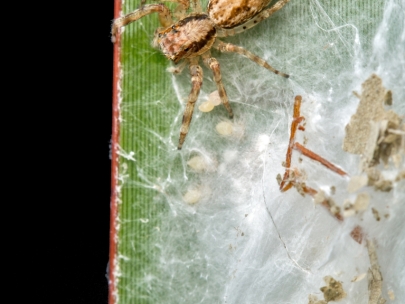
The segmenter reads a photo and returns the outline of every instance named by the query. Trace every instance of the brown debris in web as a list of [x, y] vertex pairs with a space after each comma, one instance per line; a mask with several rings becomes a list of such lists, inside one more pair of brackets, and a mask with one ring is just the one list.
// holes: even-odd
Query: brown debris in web
[[320, 190], [314, 196], [314, 201], [316, 204], [320, 204], [328, 209], [328, 210], [334, 217], [340, 221], [343, 221], [343, 217], [341, 213], [341, 208], [337, 205], [333, 199], [325, 194], [324, 191]]
[[[361, 166], [367, 177], [363, 176], [362, 178], [367, 178], [367, 185], [372, 187], [377, 191], [388, 192], [392, 190], [394, 181], [385, 179], [381, 173], [376, 167], [382, 161], [386, 167], [391, 159], [396, 168], [400, 166], [405, 150], [405, 124], [402, 123], [402, 118], [397, 114], [391, 110], [385, 110], [384, 105], [393, 105], [392, 92], [384, 88], [382, 81], [377, 75], [373, 74], [362, 84], [362, 94], [354, 93], [360, 100], [357, 110], [346, 127], [346, 134], [343, 145], [343, 150], [352, 153], [362, 155], [362, 161]], [[352, 177], [357, 180], [361, 177]]]
[[373, 240], [367, 240], [367, 247], [369, 255], [370, 263], [370, 267], [367, 274], [368, 282], [369, 299], [368, 304], [383, 304], [387, 302], [382, 296], [382, 286], [383, 278], [380, 271], [376, 250]]
[[344, 217], [349, 217], [359, 213], [363, 212], [368, 209], [368, 208], [370, 201], [370, 195], [366, 192], [362, 192], [357, 195], [355, 199], [354, 203], [347, 199], [344, 201], [343, 206], [344, 211], [343, 213]]
[[[371, 239], [367, 239], [366, 242], [370, 263], [370, 267], [367, 272], [368, 286], [368, 293], [369, 295], [368, 304], [383, 304], [387, 302], [382, 296], [383, 279], [378, 261], [375, 244]], [[326, 276], [324, 279], [326, 286], [320, 288], [325, 299], [318, 300], [317, 296], [310, 294], [308, 304], [325, 304], [331, 301], [338, 301], [346, 297], [347, 295], [343, 288], [342, 282], [336, 280], [330, 276]], [[356, 226], [352, 231], [351, 236], [360, 244], [365, 236], [361, 226]], [[367, 275], [363, 273], [354, 277], [351, 281], [352, 283], [360, 281]], [[388, 290], [388, 297], [394, 301], [395, 297], [393, 290]]]
[[280, 174], [276, 177], [280, 186], [280, 190], [283, 192], [287, 191], [293, 187], [302, 195], [308, 194], [314, 197], [316, 203], [318, 203], [326, 207], [331, 214], [340, 221], [344, 220], [339, 208], [331, 198], [326, 196], [324, 192], [320, 192], [308, 186], [304, 182], [306, 178], [305, 172], [301, 171], [296, 168], [291, 168], [291, 163], [293, 150], [299, 151], [303, 155], [321, 164], [332, 171], [342, 176], [346, 176], [348, 174], [328, 161], [299, 143], [295, 143], [295, 137], [297, 130], [303, 131], [306, 129], [299, 124], [306, 119], [300, 115], [300, 110], [302, 99], [299, 95], [295, 97], [293, 116], [293, 119], [291, 124], [289, 144], [286, 154], [286, 159], [283, 165], [285, 168], [285, 172], [282, 179]]
[[309, 296], [309, 300], [308, 304], [326, 304], [328, 303], [324, 300], [318, 300], [317, 296], [313, 295], [310, 294]]
[[405, 170], [401, 170], [403, 171], [400, 171], [397, 175], [395, 179], [396, 182], [400, 181], [401, 179], [405, 179]]
[[323, 292], [324, 296], [326, 302], [333, 301], [338, 301], [346, 297], [346, 293], [343, 289], [342, 283], [336, 280], [330, 276], [325, 276], [324, 280], [327, 285], [319, 289]]
[[346, 295], [347, 295], [343, 289], [342, 283], [336, 280], [332, 277], [331, 276], [327, 276], [323, 278], [325, 279], [324, 280], [327, 285], [319, 289], [323, 292], [324, 300], [318, 300], [316, 296], [314, 295], [309, 295], [309, 303], [307, 304], [325, 304], [331, 301], [338, 301], [346, 297]]
[[[284, 164], [283, 164], [286, 169], [284, 176], [280, 184], [280, 189], [283, 191], [284, 186], [287, 181], [289, 177], [289, 171], [291, 164], [292, 155], [292, 151], [295, 139], [295, 134], [299, 125], [299, 123], [305, 118], [300, 116], [300, 110], [302, 98], [299, 94], [295, 98], [294, 106], [293, 119], [291, 126], [291, 130], [290, 135], [289, 144], [286, 155], [286, 160]], [[289, 189], [293, 185], [289, 186], [290, 183], [286, 185], [290, 187], [289, 188], [284, 190], [285, 191]]]
[[299, 151], [304, 155], [320, 163], [324, 166], [336, 173], [342, 176], [347, 175], [347, 173], [342, 170], [325, 159], [298, 143], [294, 143], [294, 144], [293, 148], [298, 151]]
[[384, 179], [383, 175], [381, 173], [378, 169], [374, 167], [371, 167], [364, 170], [367, 174], [368, 180], [368, 186], [373, 186], [375, 190], [381, 191], [384, 192], [388, 192], [392, 190], [393, 186], [393, 181]]
[[[380, 161], [387, 165], [390, 159], [397, 168], [401, 165], [403, 155], [405, 151], [405, 125], [400, 117], [394, 112], [385, 110], [384, 105], [392, 105], [392, 93], [383, 87], [381, 79], [374, 74], [362, 84], [362, 94], [354, 93], [360, 100], [357, 112], [352, 117], [350, 122], [346, 127], [346, 136], [344, 140], [344, 150], [362, 155], [361, 167], [363, 172], [359, 175], [351, 178], [348, 185], [348, 193], [353, 193], [356, 197], [345, 199], [342, 207], [336, 204], [324, 191], [312, 188], [307, 185], [307, 176], [305, 171], [291, 166], [293, 150], [300, 152], [300, 161], [305, 156], [319, 163], [330, 170], [341, 176], [349, 176], [346, 172], [296, 141], [297, 130], [303, 131], [306, 129], [301, 125], [305, 118], [300, 114], [302, 96], [295, 96], [293, 119], [291, 125], [289, 143], [284, 163], [285, 171], [283, 176], [279, 174], [277, 180], [281, 191], [285, 192], [294, 187], [301, 195], [310, 194], [314, 199], [315, 203], [320, 204], [326, 208], [332, 216], [341, 221], [346, 217], [364, 212], [369, 209], [371, 197], [366, 191], [357, 192], [366, 186], [371, 186], [377, 191], [387, 192], [392, 190], [395, 182], [405, 178], [405, 171], [400, 171], [393, 180], [387, 180], [376, 166]], [[387, 215], [379, 216], [377, 209], [373, 208], [372, 212], [376, 220], [380, 221], [383, 216], [387, 218]], [[358, 242], [355, 235], [351, 235]]]
[[361, 227], [357, 225], [352, 231], [350, 234], [353, 239], [358, 243], [361, 244], [364, 237], [364, 233], [362, 228]]
[[376, 221], [380, 221], [381, 218], [377, 209], [373, 208], [372, 207], [372, 212], [374, 217]]
[[[346, 134], [343, 145], [343, 150], [351, 153], [363, 155], [363, 169], [365, 170], [378, 164], [382, 161], [386, 166], [390, 157], [397, 166], [401, 161], [401, 155], [400, 151], [404, 151], [405, 126], [402, 122], [402, 120], [394, 111], [390, 110], [386, 111], [383, 105], [392, 105], [392, 92], [385, 89], [380, 78], [373, 73], [362, 85], [362, 94], [354, 93], [360, 100], [357, 110], [346, 127]], [[381, 186], [376, 185], [377, 189]]]

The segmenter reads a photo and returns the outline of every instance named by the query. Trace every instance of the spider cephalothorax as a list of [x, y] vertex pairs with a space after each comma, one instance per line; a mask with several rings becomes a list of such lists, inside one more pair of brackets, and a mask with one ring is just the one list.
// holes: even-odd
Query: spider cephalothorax
[[193, 13], [185, 14], [190, 5], [190, 0], [165, 0], [178, 3], [176, 13], [179, 17], [177, 21], [173, 21], [172, 14], [164, 4], [153, 4], [145, 5], [129, 14], [115, 20], [112, 29], [112, 41], [115, 42], [115, 37], [119, 28], [126, 25], [154, 12], [158, 13], [162, 27], [156, 30], [153, 44], [161, 50], [166, 57], [176, 63], [182, 62], [175, 71], [180, 72], [188, 62], [191, 76], [192, 87], [184, 113], [180, 134], [178, 149], [181, 149], [189, 129], [195, 103], [199, 94], [202, 83], [203, 74], [198, 62], [201, 56], [205, 65], [212, 70], [220, 98], [232, 119], [233, 113], [229, 103], [227, 95], [222, 83], [219, 62], [211, 56], [210, 49], [214, 48], [222, 52], [234, 52], [244, 56], [271, 71], [288, 79], [288, 75], [280, 72], [271, 67], [267, 62], [241, 47], [220, 41], [217, 37], [225, 37], [240, 33], [254, 26], [261, 21], [267, 18], [284, 6], [290, 0], [280, 0], [270, 7], [266, 8], [272, 0], [211, 0], [208, 4], [207, 13], [203, 13], [199, 0], [193, 0]]
[[181, 59], [200, 56], [211, 48], [215, 40], [216, 32], [215, 24], [211, 20], [206, 14], [194, 14], [182, 19], [173, 25], [161, 31], [157, 31], [154, 43], [156, 45], [160, 48], [165, 56], [176, 63]]

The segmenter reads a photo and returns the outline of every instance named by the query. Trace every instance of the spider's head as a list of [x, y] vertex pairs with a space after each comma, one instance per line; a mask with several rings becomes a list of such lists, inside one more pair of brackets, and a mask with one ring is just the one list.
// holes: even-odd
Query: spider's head
[[191, 15], [181, 20], [169, 27], [165, 29], [160, 28], [156, 30], [153, 45], [160, 48], [165, 56], [176, 63], [182, 59], [198, 56], [209, 50], [214, 42], [216, 37], [216, 32], [214, 23], [209, 18], [206, 14], [194, 14], [196, 15]]

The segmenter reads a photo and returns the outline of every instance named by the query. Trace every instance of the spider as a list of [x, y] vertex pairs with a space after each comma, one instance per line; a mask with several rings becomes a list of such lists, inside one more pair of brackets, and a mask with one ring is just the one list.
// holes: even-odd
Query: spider
[[173, 17], [168, 8], [163, 3], [144, 5], [132, 12], [122, 17], [115, 19], [112, 26], [112, 41], [116, 42], [116, 36], [120, 28], [145, 16], [157, 12], [162, 27], [158, 28], [154, 35], [153, 46], [159, 48], [168, 59], [179, 65], [171, 71], [176, 74], [180, 73], [188, 63], [191, 76], [192, 88], [184, 111], [179, 140], [178, 149], [181, 149], [187, 135], [192, 117], [195, 104], [202, 86], [203, 72], [199, 62], [200, 57], [208, 68], [212, 71], [221, 100], [231, 119], [233, 114], [221, 77], [220, 66], [217, 60], [211, 56], [211, 47], [222, 52], [233, 52], [244, 56], [261, 66], [287, 79], [290, 76], [275, 69], [264, 60], [243, 48], [232, 44], [222, 42], [217, 38], [230, 36], [244, 32], [267, 18], [287, 4], [291, 0], [279, 0], [272, 6], [267, 8], [272, 0], [209, 0], [206, 14], [202, 10], [200, 0], [192, 0], [192, 13], [186, 13], [190, 6], [190, 0], [163, 0], [178, 3]]

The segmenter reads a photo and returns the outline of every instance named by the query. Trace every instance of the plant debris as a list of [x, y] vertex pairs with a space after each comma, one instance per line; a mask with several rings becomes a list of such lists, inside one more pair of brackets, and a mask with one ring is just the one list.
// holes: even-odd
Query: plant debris
[[343, 150], [356, 154], [361, 154], [364, 158], [364, 164], [365, 168], [371, 167], [377, 165], [381, 159], [387, 165], [389, 157], [397, 154], [403, 145], [405, 130], [402, 120], [394, 111], [390, 110], [386, 111], [384, 107], [385, 104], [392, 105], [392, 95], [391, 91], [385, 89], [382, 84], [382, 80], [374, 74], [362, 84], [362, 94], [354, 93], [360, 100], [356, 113], [352, 116], [348, 125], [345, 126], [346, 134], [343, 145]]
[[326, 276], [324, 279], [325, 283], [326, 281], [327, 286], [322, 287], [319, 289], [323, 292], [325, 301], [327, 302], [332, 301], [338, 301], [346, 297], [346, 294], [344, 290], [341, 282], [337, 281], [330, 276]]
[[368, 304], [383, 304], [387, 302], [382, 296], [382, 283], [383, 279], [379, 267], [378, 260], [374, 242], [370, 240], [367, 240], [367, 247], [369, 255], [371, 269], [370, 267], [367, 274], [368, 281], [369, 299]]

